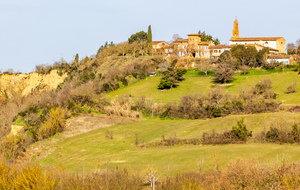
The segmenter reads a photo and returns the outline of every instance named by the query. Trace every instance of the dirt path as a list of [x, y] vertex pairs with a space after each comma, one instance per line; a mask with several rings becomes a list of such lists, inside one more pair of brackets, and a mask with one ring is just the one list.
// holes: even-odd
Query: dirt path
[[71, 137], [75, 136], [94, 130], [101, 128], [113, 126], [113, 125], [127, 123], [136, 121], [135, 119], [129, 118], [110, 116], [95, 114], [89, 114], [87, 115], [81, 115], [67, 120], [65, 128], [63, 132], [48, 139], [43, 140], [30, 145], [26, 152], [24, 157], [20, 159], [23, 161], [40, 160], [52, 153], [55, 149], [59, 148], [58, 142]]

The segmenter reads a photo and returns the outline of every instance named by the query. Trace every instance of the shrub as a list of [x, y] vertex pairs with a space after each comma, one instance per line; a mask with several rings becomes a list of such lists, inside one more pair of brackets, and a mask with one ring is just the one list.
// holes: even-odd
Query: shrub
[[295, 123], [292, 127], [292, 135], [294, 139], [295, 142], [299, 142], [299, 131], [297, 123], [296, 125]]
[[267, 130], [266, 137], [266, 138], [272, 141], [276, 141], [278, 139], [279, 135], [279, 130], [276, 128], [272, 128], [272, 126], [268, 132]]
[[105, 135], [106, 139], [109, 139], [107, 140], [113, 139], [113, 132], [108, 130], [106, 130]]
[[272, 84], [272, 80], [268, 78], [269, 79], [265, 79], [262, 81], [258, 81], [254, 87], [252, 87], [252, 90], [253, 94], [259, 95], [264, 93], [267, 92], [268, 89], [271, 89]]
[[109, 115], [121, 116], [125, 117], [138, 118], [142, 117], [141, 113], [136, 111], [132, 110], [132, 102], [128, 95], [123, 97], [121, 97], [112, 101], [111, 105], [105, 106], [104, 108], [104, 112]]
[[146, 144], [144, 144], [140, 147], [149, 147], [166, 146], [183, 145], [188, 144], [197, 145], [201, 144], [201, 140], [200, 138], [182, 139], [177, 137], [175, 132], [175, 134], [174, 135], [168, 138], [165, 138], [164, 134], [162, 137], [162, 140], [159, 142], [154, 142]]
[[11, 134], [7, 135], [4, 139], [3, 138], [0, 144], [0, 152], [4, 155], [7, 160], [14, 160], [23, 155], [23, 151], [24, 153], [26, 151], [26, 147], [31, 143], [31, 140], [27, 134], [22, 132], [20, 132], [16, 135]]
[[241, 141], [246, 141], [248, 136], [252, 136], [252, 131], [248, 131], [245, 124], [244, 123], [244, 118], [243, 118], [239, 121], [237, 121], [237, 127], [232, 127], [231, 134], [231, 135], [234, 140]]
[[50, 110], [50, 113], [46, 120], [37, 131], [37, 136], [39, 140], [40, 140], [51, 137], [52, 136], [58, 132], [64, 127], [65, 119], [64, 120], [65, 115], [65, 111], [57, 107], [55, 107]]
[[231, 131], [226, 131], [222, 133], [217, 133], [213, 130], [214, 131], [210, 134], [206, 133], [203, 133], [202, 138], [202, 143], [205, 144], [227, 144], [234, 143], [233, 139], [232, 141]]
[[297, 124], [294, 124], [291, 129], [292, 130], [288, 130], [285, 126], [280, 126], [282, 127], [278, 128], [271, 127], [270, 130], [265, 133], [261, 133], [261, 136], [257, 138], [261, 141], [264, 140], [264, 139], [269, 142], [282, 143], [295, 143], [295, 142], [299, 143], [299, 135], [300, 133]]
[[295, 82], [294, 82], [289, 86], [287, 88], [285, 92], [285, 93], [289, 94], [292, 93], [296, 93], [298, 91], [297, 82], [296, 80]]
[[137, 110], [137, 111], [141, 111], [145, 106], [146, 101], [146, 97], [144, 96], [142, 96], [135, 101], [135, 106]]
[[213, 111], [213, 116], [216, 117], [220, 117], [221, 115], [221, 109], [217, 108], [214, 108]]
[[267, 70], [272, 70], [279, 66], [280, 64], [280, 63], [276, 61], [271, 61], [273, 62], [268, 63], [270, 62], [265, 62], [262, 64], [262, 68], [266, 69]]

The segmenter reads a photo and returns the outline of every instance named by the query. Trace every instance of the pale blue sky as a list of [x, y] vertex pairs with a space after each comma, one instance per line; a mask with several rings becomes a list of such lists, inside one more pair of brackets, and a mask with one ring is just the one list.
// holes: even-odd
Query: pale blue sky
[[37, 64], [50, 64], [63, 58], [67, 61], [71, 61], [77, 52], [81, 58], [95, 54], [100, 46], [106, 41], [119, 43], [127, 40], [130, 35], [142, 30], [147, 31], [148, 25], [152, 25], [153, 40], [161, 40], [170, 41], [175, 33], [185, 38], [187, 33], [195, 33], [201, 30], [219, 38], [223, 44], [228, 42], [232, 34], [233, 23], [236, 16], [239, 21], [240, 36], [283, 36], [287, 42], [294, 42], [300, 38], [300, 21], [299, 0], [209, 0], [147, 0], [48, 0], [0, 0], [0, 71], [12, 68], [16, 71], [27, 72], [32, 72]]

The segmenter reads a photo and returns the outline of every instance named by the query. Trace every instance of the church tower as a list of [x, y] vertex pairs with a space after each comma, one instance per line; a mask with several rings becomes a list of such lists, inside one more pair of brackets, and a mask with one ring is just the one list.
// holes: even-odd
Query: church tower
[[239, 38], [239, 34], [238, 21], [239, 20], [235, 19], [234, 24], [234, 26], [232, 38], [233, 39]]

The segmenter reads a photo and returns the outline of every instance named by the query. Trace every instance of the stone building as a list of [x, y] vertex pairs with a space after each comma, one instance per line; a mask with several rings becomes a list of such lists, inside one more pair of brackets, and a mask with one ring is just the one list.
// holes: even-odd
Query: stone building
[[174, 42], [174, 52], [176, 55], [183, 56], [188, 56], [200, 58], [210, 58], [210, 54], [209, 47], [214, 45], [212, 41], [201, 41], [201, 35], [199, 34], [188, 34], [188, 39], [179, 39], [175, 41]]
[[240, 37], [239, 34], [239, 30], [238, 26], [239, 24], [237, 20], [237, 18], [234, 22], [233, 34], [229, 42], [229, 45], [243, 45], [256, 44], [261, 46], [266, 47], [272, 50], [278, 50], [278, 53], [285, 53], [286, 51], [286, 42], [284, 38], [282, 37]]

